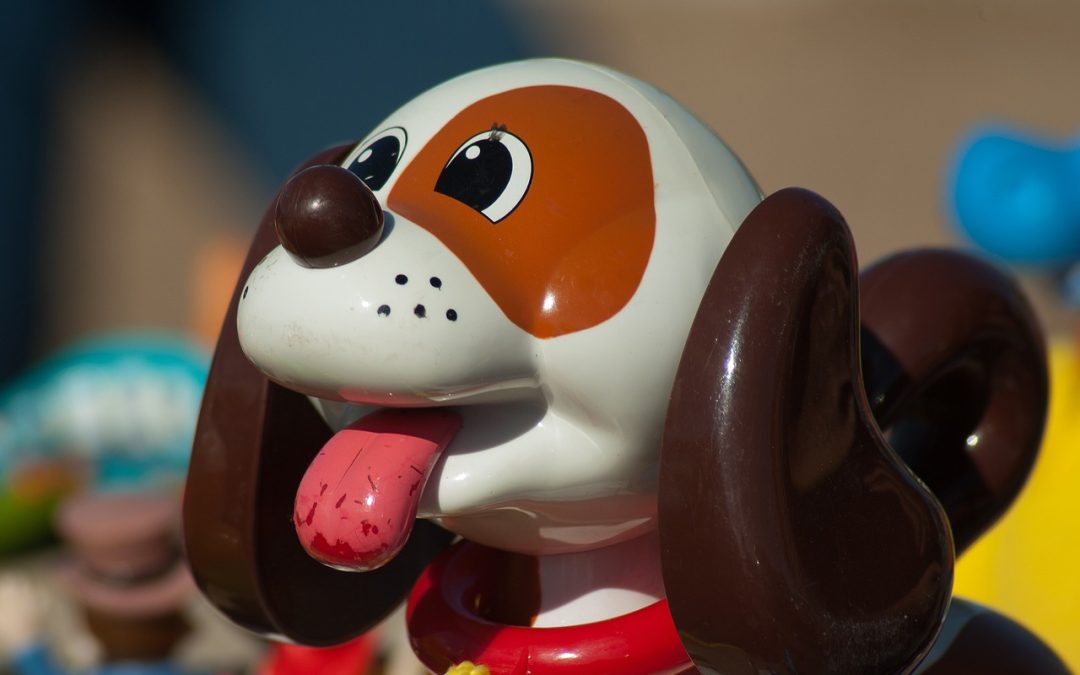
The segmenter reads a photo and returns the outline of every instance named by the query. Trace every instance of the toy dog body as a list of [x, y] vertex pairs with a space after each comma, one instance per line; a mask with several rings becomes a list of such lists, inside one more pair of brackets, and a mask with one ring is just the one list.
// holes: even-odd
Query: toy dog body
[[[786, 191], [762, 201], [754, 182], [723, 143], [672, 100], [641, 82], [598, 67], [561, 60], [504, 65], [458, 78], [415, 99], [357, 145], [325, 153], [284, 186], [256, 242], [221, 344], [196, 445], [187, 509], [189, 552], [202, 588], [237, 621], [313, 643], [340, 641], [375, 621], [404, 595], [447, 535], [414, 519], [430, 520], [465, 539], [424, 572], [411, 595], [409, 617], [415, 648], [432, 670], [477, 657], [498, 672], [679, 672], [695, 663], [723, 672], [903, 672], [926, 656], [946, 614], [953, 552], [946, 512], [893, 452], [877, 429], [919, 419], [951, 432], [911, 440], [912, 455], [946, 447], [961, 423], [972, 438], [984, 419], [977, 412], [946, 424], [916, 404], [933, 397], [916, 383], [938, 378], [961, 388], [987, 382], [1035, 395], [1019, 431], [985, 450], [1007, 468], [980, 484], [993, 498], [973, 517], [964, 487], [945, 508], [963, 543], [1011, 500], [1028, 469], [1040, 428], [1041, 347], [1015, 289], [975, 268], [957, 282], [967, 298], [986, 296], [995, 309], [950, 334], [940, 355], [883, 319], [874, 331], [866, 399], [859, 369], [857, 284], [850, 238], [839, 214], [810, 192]], [[898, 285], [883, 273], [874, 306], [890, 307]], [[953, 367], [974, 343], [982, 365], [970, 371]], [[982, 467], [976, 462], [941, 479], [949, 487]], [[355, 598], [331, 617], [319, 598], [340, 598]], [[984, 340], [987, 324], [1009, 338]], [[995, 416], [1002, 398], [985, 397]]]

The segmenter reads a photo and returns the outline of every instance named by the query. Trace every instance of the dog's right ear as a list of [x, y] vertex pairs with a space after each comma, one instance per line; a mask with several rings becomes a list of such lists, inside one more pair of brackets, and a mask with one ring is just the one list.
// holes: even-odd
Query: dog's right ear
[[950, 531], [942, 508], [882, 437], [864, 392], [859, 359], [858, 279], [852, 238], [840, 214], [819, 195], [790, 188], [769, 196], [751, 212], [730, 242], [710, 282], [691, 329], [675, 381], [664, 431], [659, 481], [659, 514], [662, 569], [669, 607], [684, 645], [696, 665], [723, 673], [904, 673], [927, 652], [941, 625], [950, 595], [953, 563]]
[[[294, 499], [302, 474], [332, 433], [306, 397], [271, 382], [247, 360], [240, 347], [236, 325], [237, 308], [247, 277], [258, 262], [279, 243], [273, 224], [274, 202], [258, 228], [230, 304], [212, 363], [196, 431], [184, 501], [184, 528], [186, 553], [198, 585], [211, 602], [234, 621], [254, 632], [316, 646], [341, 643], [369, 629], [400, 604], [429, 560], [450, 541], [451, 534], [425, 521], [418, 522], [405, 549], [390, 564], [370, 573], [345, 573], [324, 566], [307, 555], [298, 541], [292, 521]], [[340, 162], [352, 145], [328, 149], [306, 161], [297, 171], [314, 165]]]

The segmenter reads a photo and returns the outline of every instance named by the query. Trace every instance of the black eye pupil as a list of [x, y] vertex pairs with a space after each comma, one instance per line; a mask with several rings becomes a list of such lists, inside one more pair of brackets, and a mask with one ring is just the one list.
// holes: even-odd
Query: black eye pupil
[[504, 144], [496, 140], [487, 138], [475, 142], [457, 154], [449, 164], [444, 168], [435, 185], [435, 191], [453, 198], [478, 211], [482, 211], [493, 204], [505, 190], [510, 181], [513, 169], [513, 161], [509, 151]]
[[393, 136], [386, 136], [371, 143], [347, 168], [358, 177], [372, 190], [377, 190], [384, 186], [397, 164], [401, 148], [399, 140]]

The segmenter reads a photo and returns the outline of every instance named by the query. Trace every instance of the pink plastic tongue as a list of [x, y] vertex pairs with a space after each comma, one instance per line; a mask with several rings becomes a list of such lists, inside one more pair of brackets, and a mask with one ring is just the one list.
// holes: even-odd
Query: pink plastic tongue
[[383, 410], [370, 414], [335, 434], [314, 459], [300, 483], [294, 506], [294, 522], [301, 544], [312, 557], [329, 566], [350, 571], [363, 571], [378, 568], [393, 558], [405, 544], [412, 530], [420, 498], [436, 460], [461, 426], [461, 419], [457, 414], [444, 409]]

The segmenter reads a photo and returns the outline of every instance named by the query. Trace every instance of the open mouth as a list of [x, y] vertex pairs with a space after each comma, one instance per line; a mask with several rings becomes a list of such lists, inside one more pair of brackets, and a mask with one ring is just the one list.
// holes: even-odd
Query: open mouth
[[293, 520], [301, 544], [312, 557], [329, 566], [346, 571], [365, 571], [375, 569], [387, 563], [404, 547], [412, 530], [421, 496], [436, 463], [462, 425], [461, 415], [449, 408], [415, 408], [411, 409], [377, 409], [338, 431], [319, 452], [304, 474], [296, 495]]

